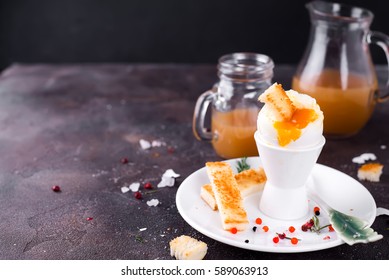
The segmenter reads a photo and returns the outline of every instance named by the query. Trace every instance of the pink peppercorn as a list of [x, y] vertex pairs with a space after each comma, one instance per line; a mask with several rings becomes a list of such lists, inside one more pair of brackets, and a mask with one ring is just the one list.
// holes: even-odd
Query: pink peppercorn
[[141, 199], [142, 197], [142, 195], [139, 191], [134, 193], [134, 197], [137, 199]]

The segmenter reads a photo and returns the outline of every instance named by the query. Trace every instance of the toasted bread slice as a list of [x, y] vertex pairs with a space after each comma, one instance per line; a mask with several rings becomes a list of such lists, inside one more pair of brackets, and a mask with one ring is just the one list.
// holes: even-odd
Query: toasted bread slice
[[368, 163], [363, 165], [358, 169], [358, 173], [357, 175], [359, 180], [367, 180], [373, 182], [378, 182], [380, 181], [380, 177], [382, 173], [383, 167], [383, 165], [378, 163]]
[[207, 172], [211, 182], [212, 188], [218, 207], [223, 229], [228, 230], [235, 228], [240, 231], [245, 230], [248, 223], [247, 213], [246, 212], [243, 205], [243, 200], [233, 173], [231, 166], [225, 162], [206, 162]]
[[200, 260], [204, 258], [207, 252], [207, 244], [201, 241], [199, 241], [189, 236], [182, 235], [170, 241], [169, 246], [170, 244], [170, 252], [171, 256], [173, 256], [178, 260]]
[[[264, 171], [261, 166], [258, 170], [252, 169], [246, 170], [234, 175], [238, 185], [242, 198], [245, 198], [250, 195], [254, 193], [262, 191], [264, 187], [267, 178]], [[200, 197], [210, 206], [212, 210], [216, 211], [218, 209], [215, 197], [210, 184], [206, 184], [201, 187]]]
[[269, 106], [274, 110], [274, 114], [277, 121], [288, 121], [292, 118], [295, 108], [292, 102], [286, 93], [281, 84], [275, 83], [266, 90], [266, 91], [259, 96], [259, 100]]
[[262, 167], [257, 170], [253, 169], [251, 169], [245, 170], [239, 173], [234, 175], [235, 178], [242, 196], [244, 198], [256, 192], [259, 192], [263, 190], [265, 183], [267, 179], [263, 168]]
[[200, 197], [210, 206], [212, 210], [216, 210], [218, 209], [216, 201], [212, 188], [211, 184], [206, 184], [201, 187]]

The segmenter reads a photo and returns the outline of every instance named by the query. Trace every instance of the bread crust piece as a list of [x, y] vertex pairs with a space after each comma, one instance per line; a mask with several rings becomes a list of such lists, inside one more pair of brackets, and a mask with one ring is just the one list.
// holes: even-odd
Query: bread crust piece
[[283, 122], [288, 121], [292, 118], [294, 111], [295, 113], [295, 108], [292, 102], [286, 93], [281, 84], [275, 83], [266, 90], [266, 91], [259, 96], [258, 100], [264, 103], [270, 107], [274, 113], [276, 120]]
[[199, 241], [189, 236], [183, 235], [177, 237], [169, 242], [170, 248], [170, 252], [171, 256], [173, 256], [178, 260], [200, 260], [204, 258], [207, 252], [207, 244], [201, 241]]
[[378, 182], [380, 181], [380, 177], [382, 173], [383, 165], [379, 163], [368, 163], [363, 165], [358, 169], [358, 173], [357, 175], [359, 180], [367, 180], [373, 182]]
[[215, 197], [222, 223], [223, 230], [228, 230], [235, 228], [240, 231], [245, 230], [248, 223], [247, 213], [246, 212], [243, 205], [243, 200], [233, 173], [231, 166], [225, 162], [207, 162], [206, 165], [209, 178], [211, 182], [213, 192]]

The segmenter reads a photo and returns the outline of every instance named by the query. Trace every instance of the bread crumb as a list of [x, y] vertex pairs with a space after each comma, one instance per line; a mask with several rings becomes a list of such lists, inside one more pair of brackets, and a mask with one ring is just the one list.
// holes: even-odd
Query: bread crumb
[[368, 163], [363, 165], [358, 169], [358, 173], [357, 175], [359, 180], [365, 180], [373, 182], [378, 182], [380, 181], [380, 177], [382, 173], [383, 167], [383, 165], [378, 163]]
[[166, 186], [170, 187], [174, 186], [176, 177], [177, 178], [180, 177], [180, 174], [178, 174], [172, 169], [167, 169], [163, 175], [162, 174], [161, 180], [158, 184], [157, 187], [159, 188], [166, 187]]
[[146, 150], [151, 148], [151, 143], [149, 141], [142, 139], [140, 139], [139, 141], [140, 147], [141, 145], [142, 150]]
[[139, 182], [133, 182], [135, 183], [131, 183], [128, 188], [133, 192], [137, 192], [139, 190], [140, 184]]
[[353, 158], [352, 161], [354, 163], [360, 164], [364, 164], [366, 161], [371, 160], [376, 160], [377, 158], [375, 154], [371, 153], [364, 153], [359, 156]]
[[208, 248], [206, 243], [195, 239], [189, 236], [182, 235], [170, 241], [169, 246], [170, 244], [170, 252], [171, 256], [174, 256], [178, 260], [201, 260], [205, 257]]
[[148, 206], [151, 206], [149, 207], [154, 206], [154, 207], [157, 206], [159, 204], [159, 200], [157, 199], [152, 199], [146, 202]]

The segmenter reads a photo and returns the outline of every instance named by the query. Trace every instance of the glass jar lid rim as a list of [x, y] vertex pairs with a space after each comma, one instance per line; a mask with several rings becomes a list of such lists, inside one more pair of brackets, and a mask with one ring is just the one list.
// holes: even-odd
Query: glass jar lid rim
[[375, 15], [371, 11], [365, 8], [360, 7], [341, 3], [320, 1], [313, 1], [306, 4], [306, 6], [310, 12], [311, 12], [315, 15], [322, 17], [326, 17], [339, 20], [350, 22], [358, 22], [371, 21]]
[[274, 62], [269, 56], [262, 54], [246, 52], [241, 52], [237, 53], [233, 53], [224, 55], [220, 57], [218, 61], [219, 65], [218, 66], [219, 70], [226, 69], [234, 69], [234, 71], [262, 72], [272, 70], [274, 67]]

